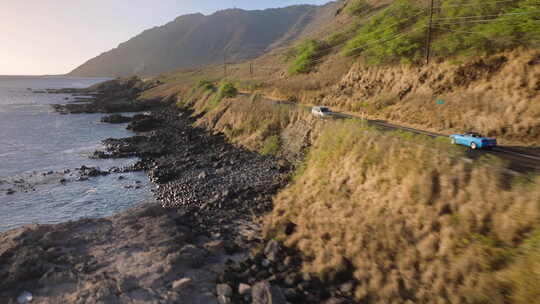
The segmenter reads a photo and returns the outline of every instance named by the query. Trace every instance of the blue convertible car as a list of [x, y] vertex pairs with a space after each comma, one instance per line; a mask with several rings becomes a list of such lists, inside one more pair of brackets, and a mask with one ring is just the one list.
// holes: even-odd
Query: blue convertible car
[[496, 139], [492, 138], [483, 137], [483, 136], [477, 133], [473, 132], [469, 132], [464, 134], [455, 134], [450, 136], [452, 144], [458, 144], [470, 147], [472, 149], [488, 149], [497, 145]]

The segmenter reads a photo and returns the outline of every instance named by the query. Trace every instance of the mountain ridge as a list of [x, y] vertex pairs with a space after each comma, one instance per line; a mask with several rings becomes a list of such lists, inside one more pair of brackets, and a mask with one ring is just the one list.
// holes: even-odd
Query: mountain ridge
[[200, 13], [183, 15], [166, 24], [148, 29], [110, 50], [90, 59], [69, 73], [70, 76], [109, 76], [118, 77], [135, 75], [150, 76], [181, 68], [193, 68], [223, 62], [225, 57], [228, 61], [237, 61], [255, 58], [272, 49], [289, 43], [311, 31], [325, 18], [329, 18], [338, 7], [338, 2], [331, 2], [323, 6], [309, 5], [299, 5], [261, 10], [246, 10], [234, 8], [218, 11], [210, 15], [204, 15]]

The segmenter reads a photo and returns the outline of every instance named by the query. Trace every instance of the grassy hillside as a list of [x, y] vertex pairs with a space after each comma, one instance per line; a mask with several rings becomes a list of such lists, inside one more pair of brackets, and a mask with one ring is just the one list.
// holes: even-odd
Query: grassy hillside
[[[360, 114], [422, 129], [449, 133], [473, 130], [497, 137], [503, 144], [535, 146], [540, 145], [540, 110], [538, 106], [540, 83], [540, 52], [538, 48], [540, 36], [540, 4], [530, 0], [508, 1], [445, 0], [436, 2], [433, 26], [432, 60], [430, 66], [424, 63], [428, 16], [426, 3], [406, 0], [392, 1], [350, 1], [344, 2], [333, 20], [322, 26], [307, 39], [301, 39], [289, 47], [281, 48], [253, 60], [227, 66], [227, 79], [234, 82], [243, 91], [258, 92], [267, 96], [312, 105], [327, 105], [337, 110]], [[167, 83], [162, 89], [174, 91], [182, 84], [194, 83], [202, 78], [220, 81], [224, 76], [223, 66], [211, 66], [197, 70], [170, 72], [160, 78]], [[444, 100], [444, 106], [438, 105], [437, 100]]]
[[[198, 125], [224, 134], [235, 143], [263, 153], [301, 160], [289, 186], [275, 198], [275, 207], [265, 220], [265, 234], [299, 250], [304, 256], [303, 271], [329, 281], [354, 280], [357, 299], [364, 303], [540, 303], [540, 180], [537, 176], [511, 175], [505, 169], [505, 164], [496, 158], [466, 159], [461, 150], [441, 141], [399, 132], [381, 132], [356, 121], [325, 122], [313, 119], [305, 109], [267, 100], [262, 95], [304, 104], [325, 104], [335, 109], [436, 131], [451, 132], [473, 129], [499, 138], [505, 144], [540, 145], [540, 53], [537, 49], [540, 4], [527, 0], [508, 1], [441, 0], [435, 13], [436, 28], [433, 34], [433, 61], [427, 66], [422, 61], [425, 44], [426, 7], [412, 1], [347, 1], [331, 23], [309, 38], [251, 61], [227, 66], [227, 78], [221, 65], [194, 70], [172, 72], [159, 77], [165, 84], [144, 93], [143, 99], [174, 96], [179, 106], [194, 109]], [[239, 89], [241, 93], [225, 96], [219, 91], [229, 83]], [[254, 97], [244, 92], [257, 92]]]
[[[538, 303], [540, 255], [539, 231], [540, 225], [540, 180], [528, 181], [520, 178], [508, 179], [493, 161], [465, 162], [460, 154], [446, 144], [401, 133], [384, 133], [364, 127], [355, 122], [339, 122], [327, 126], [313, 146], [303, 167], [298, 171], [293, 184], [276, 197], [274, 210], [268, 218], [266, 230], [267, 237], [276, 237], [290, 246], [298, 248], [306, 255], [304, 270], [327, 280], [333, 280], [341, 276], [351, 275], [357, 281], [356, 294], [358, 299], [371, 303]], [[297, 226], [293, 235], [286, 235], [284, 228], [290, 221]]]
[[[194, 109], [198, 125], [224, 134], [234, 142], [262, 153], [286, 156], [294, 149], [301, 160], [301, 151], [308, 152], [303, 162], [299, 164], [289, 186], [275, 197], [275, 208], [266, 218], [264, 230], [267, 238], [275, 238], [301, 251], [304, 256], [304, 272], [316, 275], [325, 281], [354, 280], [357, 300], [371, 303], [539, 303], [540, 277], [540, 178], [533, 176], [514, 176], [508, 173], [503, 162], [494, 158], [466, 159], [462, 150], [440, 140], [398, 132], [383, 132], [366, 126], [359, 120], [327, 121], [315, 119], [304, 109], [261, 99], [260, 95], [235, 94], [223, 96], [219, 89], [230, 85], [201, 81], [194, 87], [177, 96], [179, 106]], [[296, 227], [291, 235], [285, 229], [291, 222]]]

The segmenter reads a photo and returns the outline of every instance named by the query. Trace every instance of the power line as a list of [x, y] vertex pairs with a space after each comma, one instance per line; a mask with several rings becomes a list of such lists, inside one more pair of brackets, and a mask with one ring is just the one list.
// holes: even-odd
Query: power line
[[[392, 28], [394, 26], [409, 20], [422, 14], [426, 13], [426, 9], [422, 9], [421, 11], [411, 16], [402, 19], [384, 27], [385, 28], [378, 28], [375, 30], [370, 32], [370, 34], [372, 34]], [[320, 49], [319, 51], [322, 52], [327, 51], [338, 48], [347, 43], [347, 41], [341, 43], [331, 47], [325, 48]], [[382, 39], [377, 39], [371, 40], [366, 42], [365, 46], [368, 45], [384, 40], [386, 38], [380, 38]], [[360, 47], [349, 50], [350, 51], [355, 51], [355, 50], [363, 48], [364, 47]]]
[[[436, 8], [439, 9], [450, 8], [457, 7], [467, 7], [482, 6], [486, 6], [491, 4], [508, 3], [513, 2], [511, 3], [516, 3], [516, 0], [507, 0], [505, 1], [498, 1], [488, 2], [484, 2], [480, 4], [466, 4], [456, 5], [440, 6]], [[539, 4], [540, 4], [540, 3], [536, 3]]]
[[[370, 34], [371, 34], [384, 30], [391, 28], [394, 25], [396, 25], [406, 20], [402, 18], [402, 20], [395, 23], [384, 28], [380, 29], [378, 29], [369, 33]], [[381, 38], [379, 39], [369, 40], [365, 42], [365, 46], [370, 45], [383, 40], [388, 39], [386, 38]], [[326, 51], [334, 49], [343, 45], [347, 43], [347, 41], [346, 41], [335, 46], [327, 48], [320, 49], [319, 51]], [[359, 47], [350, 50], [348, 51], [353, 51], [361, 48], [363, 47]], [[420, 13], [412, 16], [410, 18], [420, 15]], [[425, 26], [420, 26], [423, 27]], [[399, 32], [398, 35], [400, 34]]]
[[396, 35], [387, 39], [388, 40], [380, 39], [376, 41], [370, 42], [369, 42], [364, 45], [363, 46], [351, 49], [349, 50], [351, 51], [361, 49], [367, 46], [375, 44], [376, 42], [383, 41], [380, 43], [384, 43], [389, 41], [394, 40], [405, 35], [421, 29], [425, 27], [426, 26], [420, 26], [420, 27], [403, 32]]
[[[413, 32], [420, 30], [426, 26], [421, 26], [416, 28], [415, 28], [399, 33], [398, 34], [391, 37], [379, 39], [367, 42], [361, 46], [351, 49], [348, 51], [353, 51], [362, 49], [363, 50], [367, 50], [373, 48], [376, 44], [380, 43], [384, 43], [395, 40]], [[316, 63], [321, 62], [325, 60], [324, 57], [326, 56], [321, 56], [317, 58], [310, 61], [312, 63]], [[259, 67], [259, 69], [272, 69], [274, 70], [279, 68], [271, 68]]]
[[[367, 17], [372, 17], [380, 12], [376, 10], [368, 10], [366, 13], [361, 15], [356, 16], [354, 17], [358, 19], [362, 18]], [[295, 47], [285, 46], [283, 47], [281, 47], [281, 49], [286, 49], [282, 51], [284, 53], [290, 50]], [[305, 39], [317, 39], [314, 37], [308, 37]], [[276, 51], [280, 49], [280, 48], [278, 48], [276, 49], [273, 50]], [[342, 42], [341, 44], [343, 44]], [[368, 20], [369, 22], [369, 19]]]
[[479, 34], [483, 32], [473, 31], [475, 32], [471, 31], [464, 31], [451, 29], [444, 27], [440, 27], [434, 26], [437, 28], [441, 30], [444, 30], [458, 33], [462, 33]]
[[487, 15], [467, 16], [457, 17], [439, 18], [434, 20], [449, 20], [466, 19], [470, 19], [488, 17], [498, 17], [505, 16], [524, 15], [531, 14], [535, 13], [540, 12], [540, 10], [537, 10], [533, 11], [517, 13], [509, 13], [501, 14]]
[[[426, 9], [422, 9], [421, 11], [411, 16], [401, 19], [382, 28], [378, 28], [373, 31], [369, 32], [371, 34], [383, 31], [393, 27], [394, 26], [409, 20], [422, 14], [426, 13]], [[320, 49], [319, 51], [328, 51], [339, 47], [347, 43], [347, 41], [345, 41], [334, 46]], [[294, 47], [290, 47], [289, 49], [283, 51], [283, 53], [285, 53], [297, 47], [295, 45]], [[382, 39], [376, 39], [378, 40], [373, 40], [374, 42], [380, 40], [384, 40]], [[375, 15], [376, 13], [372, 14]], [[370, 21], [369, 19], [368, 22]]]
[[[379, 42], [383, 43], [388, 41], [393, 40], [411, 32], [416, 31], [426, 26], [421, 26], [415, 29], [412, 29], [408, 31], [399, 33], [392, 37], [388, 38], [383, 38], [371, 40], [366, 41], [362, 46], [351, 49], [348, 51], [355, 51], [363, 48], [370, 45], [375, 44], [378, 42]], [[371, 35], [374, 32], [370, 32]], [[333, 47], [329, 49], [336, 48], [334, 47]]]
[[[486, 33], [479, 31], [468, 31], [458, 30], [440, 27], [437, 29], [449, 31], [457, 33], [471, 34], [475, 34], [479, 36], [483, 36], [487, 38], [494, 38], [486, 36]], [[523, 38], [519, 38], [511, 37], [513, 41], [520, 41], [533, 43], [535, 42], [530, 40], [532, 39]]]
[[[367, 43], [359, 47], [354, 48], [349, 50], [350, 51], [354, 51], [362, 49], [363, 50], [367, 50], [373, 48], [376, 44], [380, 43], [384, 43], [395, 40], [413, 32], [417, 31], [425, 27], [426, 26], [422, 26], [417, 28], [406, 31], [393, 36], [385, 39], [379, 39], [378, 41], [370, 42], [372, 43]], [[311, 62], [315, 63], [319, 62], [324, 61], [322, 57], [319, 59], [314, 60]]]
[[[285, 46], [280, 49], [284, 49], [283, 50], [280, 54], [283, 54], [288, 52], [297, 47], [295, 46]], [[367, 16], [373, 17], [372, 16], [378, 13], [377, 11], [373, 12], [374, 11], [370, 11], [364, 15], [358, 16], [355, 17], [358, 18], [363, 18]], [[329, 48], [327, 49], [331, 49], [343, 44], [347, 42], [343, 42], [337, 45]], [[317, 39], [314, 37], [308, 37], [304, 39]], [[279, 51], [280, 48], [279, 47], [278, 49], [274, 49], [274, 52]], [[280, 55], [279, 54], [275, 54], [278, 55]]]
[[485, 19], [483, 20], [466, 20], [459, 22], [448, 22], [436, 23], [436, 25], [460, 25], [470, 23], [480, 23], [485, 22], [483, 23], [498, 22], [508, 22], [506, 23], [515, 22], [519, 20], [498, 19]]
[[404, 21], [409, 21], [406, 19], [410, 19], [409, 20], [422, 14], [426, 13], [427, 10], [425, 9], [421, 10], [423, 11], [418, 12], [418, 13], [408, 17], [404, 18], [389, 25], [385, 27], [380, 29], [378, 28], [375, 30], [370, 33], [372, 33], [377, 32], [388, 29], [403, 22]]
[[[487, 2], [480, 4], [469, 4], [450, 6], [433, 7], [433, 2], [430, 8], [430, 20], [441, 21], [434, 24], [431, 21], [428, 30], [428, 40], [430, 35], [429, 31], [432, 26], [439, 28], [442, 25], [462, 24], [469, 23], [511, 21], [513, 20], [495, 19], [491, 19], [475, 20], [473, 19], [483, 18], [509, 16], [515, 16], [532, 14], [540, 11], [534, 11], [515, 13], [511, 13], [492, 15], [464, 16], [460, 17], [453, 17], [432, 19], [433, 10], [439, 8], [473, 6], [488, 5], [493, 4], [515, 2], [515, 0], [509, 0], [507, 1], [497, 1]], [[426, 26], [421, 26], [405, 32], [403, 32], [391, 37], [371, 40], [358, 47], [348, 50], [350, 52], [358, 50], [366, 50], [376, 46], [374, 45], [385, 43], [394, 40], [421, 29]], [[369, 33], [370, 34], [378, 33], [401, 23], [412, 20], [413, 18], [426, 12], [426, 9], [425, 9], [413, 15], [393, 23], [382, 28], [377, 28]], [[342, 46], [347, 43], [347, 40], [336, 45], [329, 47], [319, 49], [319, 52], [325, 52]], [[324, 61], [325, 54], [311, 61], [312, 63], [316, 63]], [[429, 62], [429, 51], [426, 49], [426, 62]], [[287, 48], [283, 53], [287, 52], [296, 47]], [[444, 22], [447, 21], [451, 21], [460, 20], [464, 20], [459, 22]], [[377, 11], [371, 15], [378, 15]], [[371, 20], [369, 20], [363, 25], [365, 26]], [[428, 48], [430, 43], [427, 43]]]

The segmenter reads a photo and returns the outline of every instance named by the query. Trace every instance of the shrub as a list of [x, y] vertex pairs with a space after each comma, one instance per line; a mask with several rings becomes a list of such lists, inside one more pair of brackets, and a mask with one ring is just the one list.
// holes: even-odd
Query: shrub
[[310, 39], [305, 41], [296, 47], [296, 57], [292, 65], [289, 69], [289, 74], [294, 75], [302, 73], [309, 73], [312, 69], [315, 64], [315, 60], [321, 57], [324, 46], [319, 40]]
[[215, 86], [214, 85], [211, 81], [207, 80], [200, 80], [197, 85], [198, 88], [202, 88], [202, 89], [210, 91], [214, 91], [215, 90]]
[[280, 140], [278, 135], [273, 135], [269, 137], [268, 137], [265, 142], [263, 147], [261, 150], [261, 154], [266, 155], [274, 155], [274, 156], [278, 154], [280, 150]]
[[221, 98], [233, 98], [237, 96], [238, 92], [238, 91], [232, 82], [223, 82], [220, 86], [218, 92], [218, 96]]
[[268, 85], [264, 82], [262, 81], [244, 80], [246, 81], [241, 82], [238, 86], [242, 89], [252, 92], [263, 88]]
[[331, 35], [326, 39], [326, 43], [329, 47], [333, 47], [341, 44], [345, 42], [350, 38], [350, 34], [347, 32], [337, 32]]
[[237, 97], [238, 91], [232, 82], [222, 82], [218, 90], [217, 94], [210, 95], [207, 99], [205, 105], [203, 109], [205, 112], [209, 112], [217, 108], [222, 100], [222, 99], [227, 98], [232, 98]]
[[183, 99], [179, 99], [176, 103], [176, 107], [181, 108], [181, 109], [186, 107], [185, 101]]

